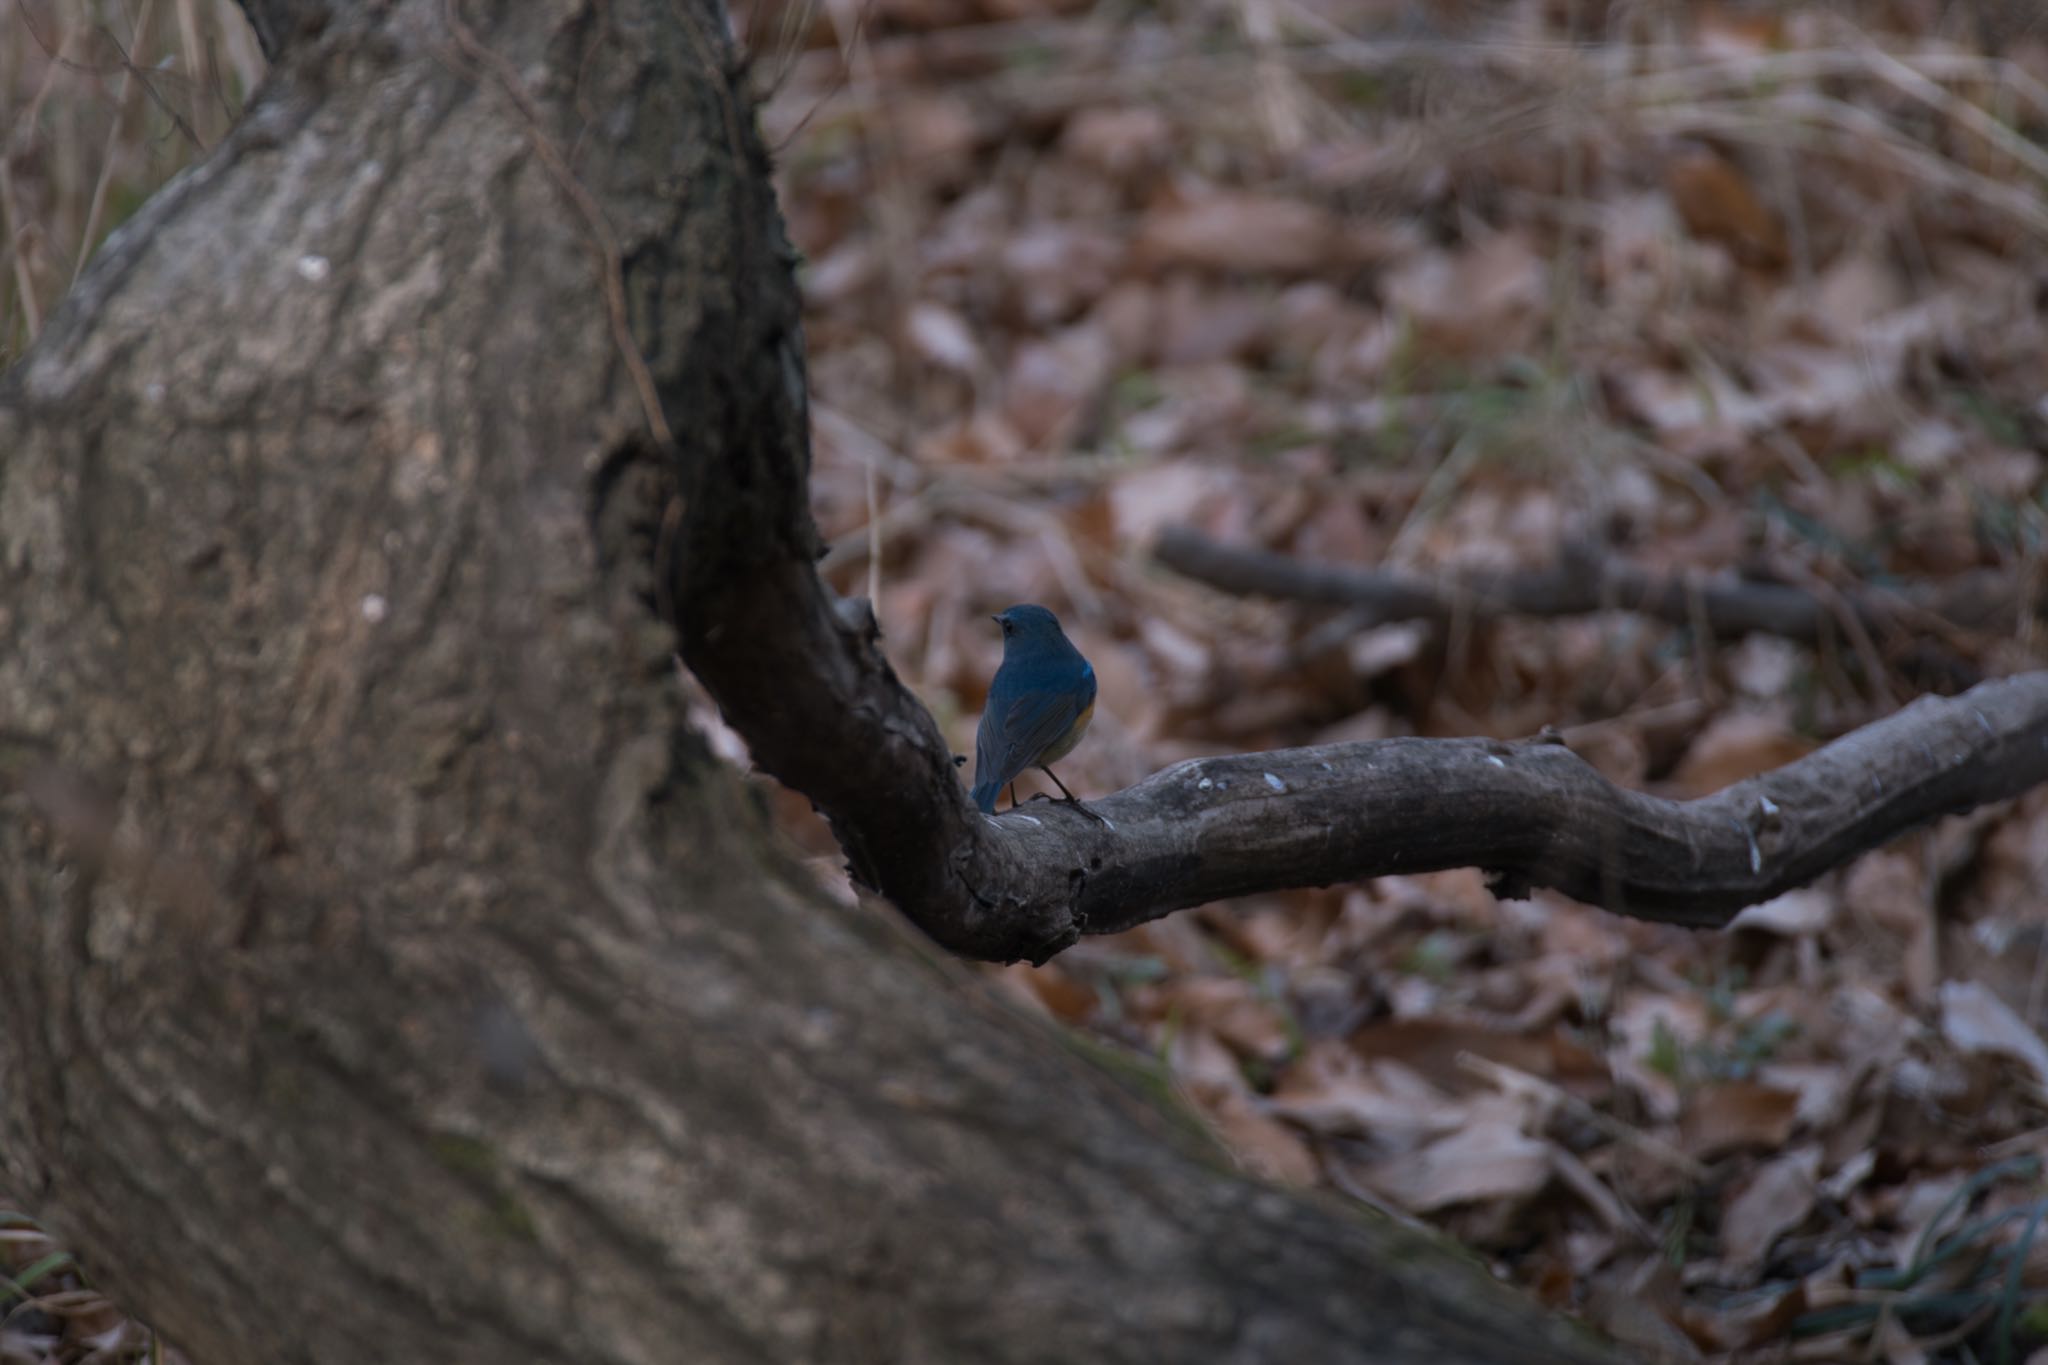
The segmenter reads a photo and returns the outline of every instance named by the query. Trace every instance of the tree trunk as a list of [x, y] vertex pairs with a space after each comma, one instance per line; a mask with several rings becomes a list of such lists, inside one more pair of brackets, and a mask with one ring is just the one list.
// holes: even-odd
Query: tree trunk
[[268, 0], [256, 7], [278, 68], [235, 132], [117, 234], [0, 394], [0, 1173], [124, 1300], [205, 1365], [318, 1361], [1588, 1360], [1602, 1353], [1422, 1236], [1252, 1184], [1162, 1106], [1009, 1013], [894, 919], [832, 907], [778, 851], [760, 811], [682, 722], [658, 561], [720, 573], [711, 556], [669, 553], [675, 498], [706, 489], [697, 472], [749, 443], [804, 441], [796, 294], [739, 68], [716, 6], [692, 0], [402, 0], [358, 8]]

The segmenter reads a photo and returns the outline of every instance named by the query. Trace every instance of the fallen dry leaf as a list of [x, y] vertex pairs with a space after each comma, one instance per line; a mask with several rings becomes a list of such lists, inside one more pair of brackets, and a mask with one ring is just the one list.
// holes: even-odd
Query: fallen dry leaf
[[1367, 1064], [1339, 1045], [1318, 1045], [1283, 1075], [1270, 1100], [1269, 1110], [1320, 1134], [1370, 1139], [1381, 1151], [1407, 1151], [1458, 1129], [1466, 1120], [1468, 1106], [1405, 1067], [1392, 1063]]
[[1709, 794], [1743, 779], [1775, 769], [1806, 755], [1814, 747], [1811, 741], [1793, 732], [1783, 717], [1771, 714], [1737, 711], [1720, 716], [1698, 735], [1668, 782], [1673, 794], [1684, 799]]
[[1680, 1121], [1681, 1143], [1688, 1154], [1706, 1161], [1743, 1146], [1777, 1148], [1791, 1135], [1798, 1110], [1798, 1094], [1753, 1081], [1736, 1080], [1698, 1086], [1686, 1096]]
[[1622, 1344], [1651, 1365], [1678, 1365], [1703, 1359], [1699, 1348], [1672, 1319], [1683, 1305], [1675, 1271], [1662, 1256], [1650, 1256], [1599, 1276], [1585, 1304], [1588, 1317]]
[[1709, 148], [1691, 147], [1672, 157], [1666, 165], [1666, 186], [1679, 213], [1689, 229], [1697, 235], [1720, 242], [1748, 263], [1764, 266], [1782, 265], [1786, 251], [1785, 233], [1777, 217], [1764, 204], [1740, 168]]
[[1277, 1061], [1292, 1049], [1293, 1036], [1277, 1009], [1268, 1001], [1260, 998], [1247, 981], [1236, 977], [1202, 977], [1169, 984], [1161, 989], [1153, 1007], [1209, 1032], [1242, 1057]]
[[1481, 1025], [1429, 1018], [1391, 1021], [1365, 1027], [1352, 1036], [1352, 1045], [1364, 1058], [1397, 1062], [1455, 1093], [1475, 1088], [1478, 1084], [1459, 1064], [1460, 1054], [1471, 1053], [1519, 1071], [1545, 1077], [1553, 1075], [1570, 1053], [1545, 1038], [1506, 1033]]
[[1174, 130], [1162, 112], [1154, 108], [1109, 106], [1085, 108], [1067, 123], [1060, 146], [1068, 155], [1111, 177], [1124, 177], [1165, 156]]
[[1462, 252], [1426, 252], [1392, 274], [1385, 288], [1401, 322], [1402, 344], [1417, 358], [1462, 363], [1482, 361], [1526, 349], [1533, 338], [1545, 297], [1545, 262], [1524, 235], [1504, 232]]
[[952, 310], [926, 300], [913, 306], [905, 321], [906, 339], [914, 352], [931, 364], [971, 377], [980, 373], [986, 365], [981, 350], [964, 320]]
[[1810, 936], [1824, 931], [1833, 920], [1837, 902], [1834, 896], [1814, 888], [1800, 888], [1740, 911], [1728, 928], [1758, 930], [1786, 937]]
[[1323, 209], [1299, 200], [1228, 191], [1209, 193], [1184, 203], [1163, 206], [1149, 214], [1140, 230], [1137, 248], [1140, 258], [1157, 267], [1181, 266], [1253, 273], [1301, 273], [1331, 264], [1342, 242], [1336, 219]]
[[2036, 1084], [2048, 1083], [2048, 1044], [1998, 997], [1978, 982], [1943, 982], [1940, 992], [1942, 1034], [1962, 1052], [1999, 1055], [2018, 1061], [2032, 1073]]
[[1420, 1149], [1378, 1162], [1366, 1171], [1366, 1180], [1389, 1199], [1412, 1211], [1426, 1212], [1477, 1200], [1520, 1200], [1533, 1196], [1549, 1183], [1553, 1170], [1549, 1143], [1522, 1132], [1523, 1106], [1506, 1096], [1494, 1096], [1474, 1102], [1460, 1130]]
[[1320, 1174], [1317, 1161], [1305, 1142], [1286, 1126], [1258, 1110], [1245, 1095], [1231, 1094], [1205, 1107], [1205, 1114], [1227, 1146], [1258, 1176], [1284, 1185], [1306, 1186], [1315, 1182]]
[[1681, 1315], [1689, 1331], [1697, 1338], [1727, 1352], [1764, 1345], [1787, 1336], [1795, 1319], [1810, 1309], [1810, 1303], [1805, 1284], [1797, 1284], [1708, 1306], [1688, 1305]]
[[1042, 448], [1063, 445], [1104, 383], [1107, 354], [1106, 341], [1098, 330], [1084, 326], [1070, 329], [1049, 342], [1033, 342], [1020, 347], [1006, 375], [1002, 413], [1008, 424], [1029, 445]]
[[1815, 1205], [1822, 1154], [1820, 1147], [1810, 1144], [1771, 1160], [1742, 1182], [1725, 1202], [1719, 1236], [1724, 1261], [1735, 1274], [1748, 1275], [1760, 1267], [1777, 1238], [1802, 1223]]

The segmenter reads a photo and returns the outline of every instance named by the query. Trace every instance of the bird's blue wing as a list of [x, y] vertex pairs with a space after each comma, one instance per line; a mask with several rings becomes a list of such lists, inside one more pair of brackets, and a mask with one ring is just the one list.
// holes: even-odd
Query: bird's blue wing
[[1083, 688], [1033, 689], [1005, 697], [992, 694], [978, 731], [974, 789], [977, 803], [988, 809], [1001, 789], [1036, 761], [1041, 754], [1067, 735], [1094, 697], [1092, 671]]

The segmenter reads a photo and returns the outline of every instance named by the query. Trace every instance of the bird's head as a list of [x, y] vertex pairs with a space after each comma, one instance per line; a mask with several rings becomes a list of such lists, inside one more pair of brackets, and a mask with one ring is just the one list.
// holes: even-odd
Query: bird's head
[[1033, 604], [1018, 604], [992, 617], [1002, 628], [1006, 647], [1013, 642], [1041, 639], [1054, 640], [1064, 639], [1057, 617], [1045, 607]]

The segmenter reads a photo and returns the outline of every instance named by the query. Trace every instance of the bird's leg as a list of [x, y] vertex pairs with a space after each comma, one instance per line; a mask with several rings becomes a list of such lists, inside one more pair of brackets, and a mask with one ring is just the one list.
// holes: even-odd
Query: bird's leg
[[1044, 772], [1062, 792], [1066, 802], [1088, 817], [1106, 825], [1109, 823], [1106, 819], [1088, 808], [1068, 790], [1049, 766], [1040, 765], [1040, 770]]
[[1077, 805], [1080, 804], [1077, 798], [1068, 790], [1049, 766], [1041, 765], [1040, 770], [1044, 772], [1054, 783], [1058, 787], [1066, 801]]
[[1018, 802], [1014, 780], [1010, 785], [1010, 793], [1012, 801], [1012, 810], [1017, 808]]

